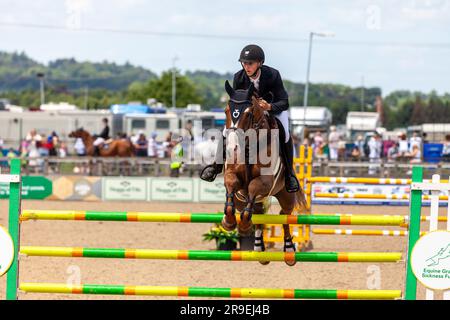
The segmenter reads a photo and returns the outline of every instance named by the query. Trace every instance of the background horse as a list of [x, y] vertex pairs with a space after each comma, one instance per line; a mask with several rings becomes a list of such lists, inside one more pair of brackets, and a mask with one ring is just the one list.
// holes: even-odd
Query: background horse
[[[253, 230], [253, 225], [251, 219], [252, 213], [263, 214], [266, 210], [264, 203], [270, 195], [276, 197], [281, 207], [280, 214], [289, 215], [293, 213], [295, 207], [306, 208], [305, 196], [302, 189], [295, 193], [288, 193], [285, 188], [284, 169], [284, 164], [280, 156], [273, 147], [278, 146], [279, 140], [278, 134], [274, 140], [271, 134], [271, 130], [278, 129], [278, 125], [274, 118], [270, 117], [263, 109], [259, 107], [258, 101], [253, 95], [253, 85], [247, 90], [234, 90], [227, 81], [225, 87], [230, 99], [226, 108], [226, 127], [227, 131], [225, 172], [224, 177], [226, 192], [226, 199], [222, 226], [229, 231], [235, 229], [237, 225], [235, 214], [236, 208], [242, 215], [237, 229], [241, 235], [249, 235]], [[251, 143], [248, 138], [244, 138], [243, 148], [236, 142], [239, 140], [238, 133], [245, 133], [251, 129], [256, 132], [258, 143], [251, 146], [261, 151], [261, 134], [267, 133], [267, 147], [264, 155], [273, 160], [266, 164], [261, 163], [260, 154], [255, 161], [249, 162], [249, 148]], [[265, 251], [263, 235], [263, 225], [256, 225], [254, 251]], [[284, 252], [295, 252], [295, 247], [292, 241], [289, 225], [283, 225], [284, 237]], [[244, 156], [245, 163], [239, 163], [235, 159]], [[295, 260], [285, 261], [290, 266], [295, 265]], [[261, 264], [267, 264], [267, 261], [262, 261]]]
[[[100, 157], [116, 157], [114, 156], [123, 157], [134, 157], [134, 149], [133, 145], [130, 140], [126, 139], [121, 139], [119, 140], [114, 140], [108, 144], [108, 148], [104, 148], [101, 146], [99, 146], [99, 153]], [[70, 133], [68, 137], [75, 138], [81, 138], [84, 144], [88, 156], [94, 156], [95, 150], [94, 144], [95, 139], [90, 133], [82, 128], [77, 130]]]

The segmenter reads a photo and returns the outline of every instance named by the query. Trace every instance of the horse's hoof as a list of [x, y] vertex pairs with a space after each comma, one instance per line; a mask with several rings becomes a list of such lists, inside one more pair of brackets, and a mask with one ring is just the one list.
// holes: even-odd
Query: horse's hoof
[[289, 266], [293, 266], [297, 263], [296, 262], [294, 259], [293, 261], [289, 260], [285, 260], [285, 263]]
[[[292, 238], [288, 238], [290, 239], [285, 239], [283, 252], [290, 253], [296, 254], [295, 253], [297, 250], [296, 245], [292, 240]], [[289, 266], [293, 266], [296, 264], [296, 260], [295, 259], [291, 260], [288, 259], [284, 262]]]
[[271, 261], [257, 261], [262, 265], [268, 265], [270, 262]]
[[237, 225], [236, 221], [235, 223], [227, 223], [225, 218], [225, 216], [222, 220], [221, 224], [223, 228], [227, 231], [231, 231], [235, 230], [235, 229]]

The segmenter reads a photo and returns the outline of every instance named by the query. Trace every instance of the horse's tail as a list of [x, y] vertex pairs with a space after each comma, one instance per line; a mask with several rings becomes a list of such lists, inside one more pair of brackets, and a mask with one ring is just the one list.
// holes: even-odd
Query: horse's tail
[[303, 212], [307, 210], [307, 205], [306, 196], [304, 191], [303, 188], [300, 187], [298, 191], [296, 193], [296, 206], [298, 211]]

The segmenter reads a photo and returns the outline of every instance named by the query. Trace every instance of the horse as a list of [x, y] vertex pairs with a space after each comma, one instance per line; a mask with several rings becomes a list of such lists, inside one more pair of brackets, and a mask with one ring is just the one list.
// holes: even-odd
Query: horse
[[[302, 209], [307, 207], [304, 193], [302, 189], [294, 193], [288, 193], [285, 188], [284, 169], [284, 164], [279, 155], [273, 147], [278, 146], [278, 135], [275, 139], [271, 133], [281, 125], [259, 106], [257, 98], [253, 94], [254, 88], [252, 83], [248, 90], [234, 90], [226, 80], [225, 88], [230, 98], [225, 109], [226, 117], [226, 156], [224, 176], [224, 181], [226, 192], [226, 200], [224, 210], [224, 216], [221, 224], [225, 230], [230, 231], [237, 227], [240, 235], [250, 235], [253, 231], [252, 214], [262, 214], [266, 211], [265, 204], [270, 196], [276, 197], [281, 207], [280, 214], [291, 215], [296, 207]], [[255, 236], [254, 251], [265, 251], [263, 235], [263, 225], [255, 225]], [[283, 224], [284, 238], [284, 252], [296, 252], [288, 224]], [[260, 153], [250, 162], [250, 151], [252, 147], [258, 150], [266, 149], [265, 153], [272, 160], [268, 163], [263, 165]], [[252, 130], [257, 134], [257, 143], [252, 144], [247, 133]], [[262, 146], [261, 139], [265, 135], [267, 139], [267, 147]], [[236, 209], [241, 213], [239, 225], [235, 216]], [[238, 133], [243, 133], [246, 137], [238, 143]], [[295, 260], [285, 260], [290, 267], [296, 264]], [[237, 157], [244, 157], [244, 162], [237, 163]], [[264, 265], [270, 261], [259, 261]], [[285, 130], [281, 130], [283, 139]], [[267, 133], [263, 132], [264, 128]]]
[[[105, 148], [99, 145], [99, 156], [102, 157], [134, 157], [134, 147], [130, 140], [126, 139], [121, 139], [119, 140], [113, 140], [107, 144], [109, 148]], [[81, 138], [85, 146], [86, 150], [86, 154], [89, 156], [94, 156], [95, 152], [95, 148], [94, 144], [95, 138], [87, 131], [82, 128], [77, 129], [77, 130], [70, 133], [68, 137], [75, 138]]]

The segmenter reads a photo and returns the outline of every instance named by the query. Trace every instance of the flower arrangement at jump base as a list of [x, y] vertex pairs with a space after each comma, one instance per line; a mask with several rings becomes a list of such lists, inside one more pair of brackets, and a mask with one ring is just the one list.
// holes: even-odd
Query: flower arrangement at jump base
[[216, 223], [216, 226], [210, 229], [208, 233], [203, 234], [203, 241], [209, 241], [216, 240], [216, 246], [218, 250], [235, 250], [239, 241], [239, 236], [236, 230], [231, 231], [227, 231], [220, 225]]

